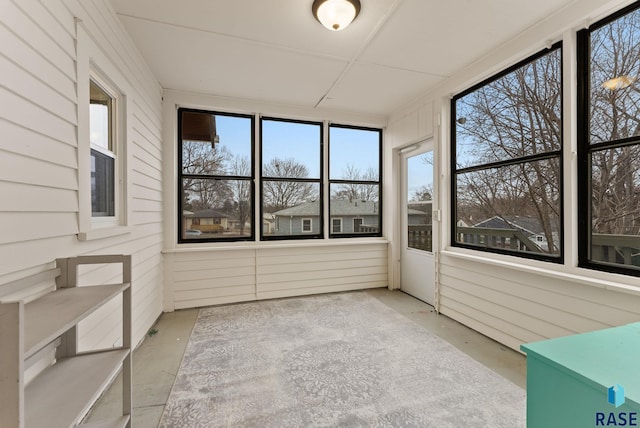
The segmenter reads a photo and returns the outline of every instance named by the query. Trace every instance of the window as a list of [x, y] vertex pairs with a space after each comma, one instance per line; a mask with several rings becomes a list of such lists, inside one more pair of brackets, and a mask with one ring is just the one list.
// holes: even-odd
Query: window
[[110, 93], [94, 80], [89, 81], [89, 127], [91, 186], [91, 214], [95, 224], [96, 222], [108, 225], [116, 222], [116, 179], [117, 175], [116, 164], [115, 123], [115, 99]]
[[342, 219], [338, 231], [332, 222], [330, 237], [373, 236], [381, 236], [382, 219], [381, 214], [381, 183], [380, 179], [381, 161], [382, 133], [380, 129], [360, 128], [332, 124], [329, 128], [329, 160], [330, 190], [329, 211], [331, 217], [338, 216], [349, 220], [344, 224], [352, 226], [350, 230], [342, 229]]
[[562, 262], [562, 80], [561, 45], [556, 44], [507, 70], [454, 97], [452, 101], [451, 127], [452, 131], [452, 203], [453, 245], [481, 250], [558, 262]]
[[275, 219], [276, 228], [272, 232], [263, 226], [261, 235], [263, 239], [322, 238], [322, 192], [321, 188], [322, 176], [322, 123], [297, 121], [269, 118], [261, 118], [261, 174], [262, 216]]
[[[259, 240], [322, 239], [328, 230], [330, 237], [381, 236], [381, 205], [380, 190], [382, 130], [261, 116], [256, 127], [256, 116], [181, 108], [178, 112], [178, 243], [238, 241], [256, 240], [255, 228], [260, 228]], [[330, 134], [332, 149], [323, 145], [326, 129]], [[330, 222], [327, 228], [325, 216], [326, 202], [329, 202]], [[327, 159], [331, 178], [324, 172]]]
[[619, 273], [640, 276], [640, 87], [637, 80], [640, 73], [640, 8], [635, 4], [612, 16], [592, 25], [578, 34], [579, 96], [578, 140], [579, 154], [579, 211], [582, 215], [579, 222], [579, 266]]
[[130, 124], [127, 94], [131, 91], [127, 80], [95, 43], [78, 21], [76, 28], [77, 36], [77, 47], [76, 70], [78, 103], [77, 138], [78, 204], [78, 240], [85, 241], [107, 238], [130, 233], [129, 226], [131, 186], [127, 173], [131, 152], [127, 150]]
[[179, 208], [179, 242], [224, 241], [252, 240], [254, 235], [253, 136], [254, 121], [252, 116], [226, 114], [186, 109], [180, 109], [178, 113], [178, 126], [179, 138], [178, 151], [180, 168], [178, 176], [180, 193]]

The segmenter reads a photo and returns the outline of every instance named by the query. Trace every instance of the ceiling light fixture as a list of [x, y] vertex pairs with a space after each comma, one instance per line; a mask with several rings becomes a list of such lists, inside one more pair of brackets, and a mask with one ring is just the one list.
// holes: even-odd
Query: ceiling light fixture
[[612, 90], [624, 89], [632, 85], [637, 79], [637, 77], [631, 77], [627, 75], [623, 75], [606, 81], [602, 83], [602, 86], [607, 89]]
[[314, 0], [312, 7], [312, 11], [314, 16], [323, 26], [332, 31], [338, 31], [345, 28], [356, 18], [360, 11], [361, 6], [359, 0]]

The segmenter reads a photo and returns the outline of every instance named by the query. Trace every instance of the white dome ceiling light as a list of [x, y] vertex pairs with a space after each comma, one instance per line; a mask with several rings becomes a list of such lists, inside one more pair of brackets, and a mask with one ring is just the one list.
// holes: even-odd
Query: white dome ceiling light
[[356, 18], [360, 11], [361, 6], [359, 0], [314, 0], [312, 7], [312, 11], [314, 16], [323, 26], [332, 31], [339, 31], [345, 28]]

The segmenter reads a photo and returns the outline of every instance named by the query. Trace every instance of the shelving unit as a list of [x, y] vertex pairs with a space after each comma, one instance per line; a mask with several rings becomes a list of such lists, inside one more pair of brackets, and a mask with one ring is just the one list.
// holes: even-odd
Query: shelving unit
[[[123, 255], [103, 256], [82, 256], [56, 260], [56, 267], [53, 273], [56, 280], [56, 289], [33, 301], [26, 303], [22, 301], [0, 302], [0, 403], [0, 428], [51, 428], [76, 426], [100, 428], [131, 428], [131, 257]], [[122, 294], [122, 347], [93, 350], [89, 352], [78, 352], [77, 324], [112, 299]], [[81, 424], [82, 419], [120, 369], [123, 373], [122, 413], [111, 420]], [[78, 266], [92, 264], [106, 264], [119, 263], [122, 267], [122, 283], [104, 285], [78, 286]], [[23, 373], [27, 368], [44, 359], [55, 351], [55, 362], [41, 372], [26, 385]], [[34, 284], [34, 277], [28, 277], [7, 285], [13, 289], [19, 289], [22, 283], [25, 287]]]

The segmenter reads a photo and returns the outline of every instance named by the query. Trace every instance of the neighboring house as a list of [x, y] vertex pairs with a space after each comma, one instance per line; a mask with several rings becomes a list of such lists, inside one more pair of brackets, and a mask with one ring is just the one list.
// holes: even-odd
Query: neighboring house
[[270, 235], [274, 233], [275, 229], [275, 218], [274, 214], [268, 213], [264, 213], [262, 217], [263, 230], [263, 234], [268, 235]]
[[[357, 200], [331, 200], [330, 229], [331, 233], [362, 233], [364, 229], [377, 232], [379, 225], [379, 211], [378, 202]], [[319, 209], [319, 201], [314, 201], [288, 208], [273, 213], [275, 221], [274, 235], [320, 234]]]
[[[524, 216], [494, 216], [476, 224], [472, 227], [495, 229], [516, 229], [520, 231], [529, 239], [545, 251], [548, 251], [548, 243], [540, 220], [534, 217]], [[557, 248], [559, 241], [556, 227], [555, 226], [552, 235]]]
[[408, 203], [407, 216], [408, 214], [408, 225], [421, 225], [425, 224], [432, 225], [432, 201], [412, 201]]
[[[378, 203], [373, 201], [355, 200], [331, 200], [330, 230], [331, 234], [343, 234], [374, 232], [378, 232], [380, 215]], [[273, 213], [275, 223], [273, 233], [277, 235], [316, 234], [320, 233], [319, 214], [319, 204], [316, 200]], [[408, 212], [409, 216], [409, 224], [415, 225], [422, 224], [427, 224], [430, 219], [431, 212], [426, 213], [423, 211], [409, 208]]]
[[199, 230], [206, 233], [209, 232], [220, 232], [230, 229], [229, 217], [225, 214], [211, 209], [207, 209], [193, 212], [184, 211], [184, 219], [185, 221], [184, 230], [190, 229]]

